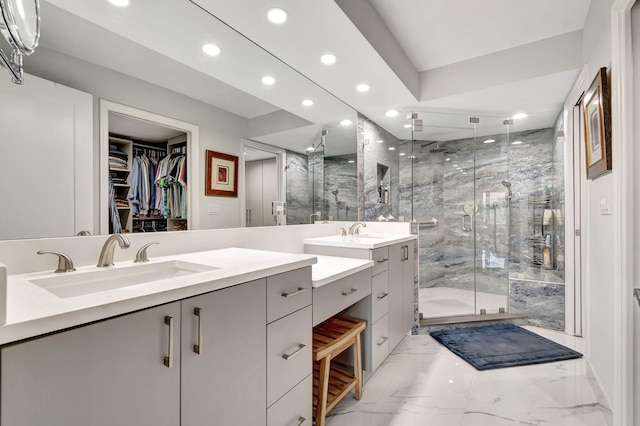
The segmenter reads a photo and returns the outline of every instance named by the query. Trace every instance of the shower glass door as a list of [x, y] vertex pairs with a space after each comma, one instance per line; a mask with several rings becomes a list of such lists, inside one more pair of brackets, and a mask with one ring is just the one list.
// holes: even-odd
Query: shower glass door
[[507, 187], [502, 184], [508, 177], [508, 147], [505, 128], [500, 119], [488, 117], [472, 117], [468, 115], [418, 112], [414, 116], [423, 123], [413, 123], [410, 171], [400, 175], [411, 176], [412, 187], [411, 205], [412, 219], [419, 223], [420, 265], [419, 305], [423, 319], [480, 314], [482, 309], [488, 313], [498, 313], [501, 307], [507, 310], [508, 268], [508, 240]]

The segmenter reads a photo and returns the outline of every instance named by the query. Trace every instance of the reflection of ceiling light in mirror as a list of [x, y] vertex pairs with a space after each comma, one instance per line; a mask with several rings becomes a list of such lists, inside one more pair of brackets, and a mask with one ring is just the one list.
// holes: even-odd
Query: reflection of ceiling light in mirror
[[368, 91], [370, 88], [370, 86], [368, 84], [364, 83], [360, 84], [356, 87], [356, 90], [363, 93]]
[[398, 154], [401, 156], [405, 156], [405, 154], [406, 153], [402, 152]]
[[453, 164], [452, 168], [453, 167], [455, 168], [459, 166], [457, 164]]
[[522, 141], [516, 141], [512, 142], [512, 145], [519, 145], [523, 143]]
[[343, 126], [348, 126], [352, 124], [352, 121], [348, 119], [345, 119], [340, 122], [340, 124]]
[[269, 21], [275, 24], [280, 24], [284, 23], [287, 19], [288, 18], [288, 14], [284, 9], [275, 7], [267, 10], [267, 17]]
[[208, 55], [211, 56], [216, 56], [220, 54], [221, 52], [220, 48], [216, 45], [211, 43], [207, 43], [202, 46], [202, 48], [203, 52]]
[[387, 149], [391, 151], [395, 150], [395, 147], [390, 147]]
[[315, 150], [314, 149], [314, 147], [313, 146], [309, 146], [306, 150], [307, 152]]
[[348, 163], [353, 164], [351, 163], [355, 163], [355, 160], [349, 160]]
[[264, 76], [261, 80], [263, 84], [269, 86], [274, 85], [276, 81], [274, 77], [270, 76]]
[[445, 161], [450, 161], [450, 158], [446, 158]]
[[410, 124], [406, 124], [402, 127], [406, 128], [410, 128], [413, 126]]
[[302, 101], [302, 105], [307, 106], [312, 106], [314, 104], [313, 100], [309, 99], [305, 99]]
[[337, 59], [336, 60], [336, 56], [330, 53], [329, 53], [322, 55], [320, 58], [321, 62], [326, 65], [331, 65], [335, 63]]
[[376, 140], [376, 142], [380, 144], [384, 142], [383, 140]]
[[121, 7], [126, 7], [130, 5], [130, 0], [109, 0], [110, 3], [116, 6]]
[[415, 155], [412, 155], [407, 158], [414, 159], [417, 157]]
[[497, 141], [493, 139], [489, 139], [487, 140], [486, 140], [482, 143], [488, 144], [496, 142]]
[[397, 110], [391, 109], [385, 113], [385, 116], [390, 117], [394, 117], [398, 115], [400, 113]]
[[527, 117], [527, 114], [522, 113], [518, 113], [511, 117], [513, 119], [522, 119]]

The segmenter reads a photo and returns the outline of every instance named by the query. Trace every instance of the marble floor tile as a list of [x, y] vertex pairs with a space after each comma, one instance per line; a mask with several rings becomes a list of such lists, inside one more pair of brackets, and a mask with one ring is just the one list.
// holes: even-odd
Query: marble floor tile
[[[586, 361], [581, 359], [484, 371], [477, 371], [428, 335], [406, 337], [374, 374], [368, 377], [361, 400], [357, 401], [349, 394], [330, 412], [327, 421], [327, 426], [411, 426], [415, 425], [464, 426], [541, 425], [566, 426], [603, 426], [611, 424], [611, 411], [596, 398], [599, 393], [588, 379]], [[527, 326], [525, 328], [579, 351], [583, 349], [583, 340], [560, 332]]]

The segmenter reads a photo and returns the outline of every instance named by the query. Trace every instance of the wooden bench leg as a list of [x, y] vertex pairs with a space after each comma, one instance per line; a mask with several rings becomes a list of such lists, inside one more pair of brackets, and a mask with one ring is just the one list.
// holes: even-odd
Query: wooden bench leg
[[362, 369], [361, 356], [361, 352], [360, 333], [356, 337], [354, 347], [354, 377], [356, 378], [355, 395], [355, 399], [360, 400], [362, 396], [363, 387], [363, 383], [362, 376], [363, 376]]
[[325, 417], [327, 412], [328, 387], [329, 383], [330, 363], [331, 359], [330, 357], [326, 357], [320, 360], [319, 382], [316, 418], [316, 426], [325, 426]]

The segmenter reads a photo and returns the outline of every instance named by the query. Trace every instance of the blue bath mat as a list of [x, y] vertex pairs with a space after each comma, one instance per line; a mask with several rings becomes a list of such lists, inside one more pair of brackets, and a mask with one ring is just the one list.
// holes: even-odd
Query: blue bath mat
[[429, 334], [457, 355], [462, 358], [478, 370], [484, 370], [542, 363], [583, 357], [580, 353], [536, 334], [525, 329], [511, 324], [479, 327], [431, 332]]

